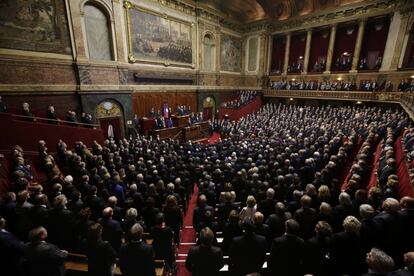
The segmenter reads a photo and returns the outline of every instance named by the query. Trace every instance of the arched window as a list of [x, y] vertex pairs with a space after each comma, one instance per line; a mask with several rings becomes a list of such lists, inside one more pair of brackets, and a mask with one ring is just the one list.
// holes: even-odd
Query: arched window
[[213, 71], [215, 68], [215, 45], [213, 37], [209, 34], [204, 35], [203, 43], [203, 47], [204, 49], [203, 54], [204, 58], [203, 63], [203, 69], [207, 71]]
[[86, 36], [87, 43], [87, 47], [90, 59], [109, 60], [113, 59], [111, 43], [110, 26], [109, 21], [107, 16], [101, 9], [96, 6], [87, 3], [84, 7], [84, 20]]

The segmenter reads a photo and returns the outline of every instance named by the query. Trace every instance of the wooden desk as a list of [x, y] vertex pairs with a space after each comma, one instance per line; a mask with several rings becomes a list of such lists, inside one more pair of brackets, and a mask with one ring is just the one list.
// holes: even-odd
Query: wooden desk
[[201, 135], [201, 129], [200, 125], [193, 125], [195, 126], [185, 127], [184, 130], [184, 138], [186, 141], [191, 140], [195, 140], [200, 139]]
[[205, 122], [196, 123], [193, 125], [198, 126], [196, 125], [200, 126], [200, 130], [204, 138], [205, 137], [209, 137], [210, 135], [210, 123], [207, 121], [203, 121]]
[[[155, 137], [158, 136], [161, 140], [165, 139], [174, 138], [181, 130], [181, 128], [175, 127], [171, 127], [173, 128], [169, 128], [159, 129], [151, 131], [151, 136]], [[182, 137], [176, 137], [180, 139]]]
[[172, 115], [171, 117], [173, 122], [174, 127], [185, 127], [188, 123], [189, 115], [184, 115], [180, 116], [176, 115]]

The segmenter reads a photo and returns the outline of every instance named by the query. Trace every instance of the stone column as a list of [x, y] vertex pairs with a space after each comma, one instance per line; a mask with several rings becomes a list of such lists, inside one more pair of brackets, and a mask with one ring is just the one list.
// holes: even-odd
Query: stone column
[[328, 49], [326, 63], [326, 68], [324, 73], [326, 74], [330, 74], [333, 56], [333, 51], [334, 51], [336, 35], [337, 25], [335, 24], [331, 26], [331, 28], [330, 37]]
[[306, 44], [304, 58], [303, 70], [302, 74], [307, 74], [308, 70], [309, 61], [310, 55], [311, 42], [312, 36], [312, 31], [310, 28], [307, 32]]
[[124, 43], [126, 35], [123, 24], [123, 22], [121, 19], [123, 15], [124, 11], [123, 7], [120, 2], [119, 0], [113, 0], [113, 16], [116, 20], [111, 24], [111, 27], [113, 27], [112, 32], [113, 36], [115, 37], [115, 41], [116, 45], [114, 48], [116, 49], [115, 53], [119, 62], [127, 63], [128, 62], [127, 57], [127, 50], [126, 46], [128, 46]]
[[[389, 31], [389, 35], [387, 39], [386, 47], [383, 60], [382, 67], [383, 70], [396, 71], [402, 64], [402, 58], [405, 53], [403, 48], [407, 44], [409, 32], [409, 21], [411, 13], [410, 11], [402, 12], [404, 11], [396, 11], [392, 19], [391, 25]], [[391, 32], [395, 36], [390, 37]]]
[[289, 62], [290, 49], [291, 39], [291, 34], [290, 32], [286, 34], [286, 39], [285, 52], [284, 63], [283, 70], [282, 74], [287, 74], [287, 70]]
[[273, 53], [273, 36], [269, 34], [268, 37], [268, 44], [267, 59], [267, 65], [265, 72], [267, 72], [267, 75], [269, 75], [271, 70], [272, 57]]
[[362, 45], [364, 35], [365, 27], [367, 19], [365, 18], [359, 22], [358, 32], [354, 50], [352, 62], [351, 72], [357, 72], [358, 64], [359, 64], [360, 56]]

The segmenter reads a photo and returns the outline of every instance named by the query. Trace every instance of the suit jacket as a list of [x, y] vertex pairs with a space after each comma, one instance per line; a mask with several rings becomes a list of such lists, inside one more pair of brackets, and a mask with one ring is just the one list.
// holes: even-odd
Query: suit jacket
[[26, 274], [24, 275], [31, 276], [47, 275], [50, 276], [61, 276], [65, 275], [65, 269], [64, 262], [66, 258], [66, 254], [62, 251], [56, 246], [50, 243], [44, 242], [33, 242], [26, 244], [24, 251]]
[[402, 240], [405, 241], [404, 244], [405, 248], [404, 252], [414, 251], [414, 238], [412, 234], [413, 232], [414, 234], [414, 209], [404, 209], [399, 212], [399, 216], [401, 221], [403, 231], [402, 236]]
[[205, 213], [208, 211], [214, 213], [214, 209], [210, 206], [206, 205], [207, 206], [201, 207], [200, 206], [195, 208], [193, 214], [193, 225], [194, 229], [198, 229], [199, 224], [202, 222], [204, 222], [205, 217]]
[[257, 211], [261, 212], [262, 213], [264, 217], [264, 221], [266, 221], [269, 216], [275, 212], [275, 201], [272, 199], [263, 199], [265, 200], [260, 201], [257, 207]]
[[88, 258], [88, 276], [112, 276], [112, 270], [115, 263], [116, 253], [109, 243], [101, 240], [95, 243], [87, 243], [86, 253]]
[[234, 238], [230, 246], [229, 255], [229, 268], [233, 275], [244, 275], [255, 272], [260, 272], [265, 261], [267, 248], [267, 242], [265, 237], [254, 234], [250, 235], [245, 235]]
[[111, 218], [103, 218], [99, 220], [99, 223], [103, 226], [102, 233], [102, 239], [109, 242], [113, 248], [117, 251], [118, 251], [121, 245], [123, 232], [121, 226], [119, 222]]
[[327, 257], [329, 253], [331, 238], [323, 238], [315, 236], [310, 239], [305, 243], [306, 249], [306, 258], [304, 258], [305, 268], [304, 272], [320, 276], [330, 276], [330, 270], [329, 261]]
[[227, 221], [231, 210], [238, 210], [238, 206], [235, 204], [230, 202], [226, 202], [218, 205], [217, 216], [217, 220], [219, 224], [220, 229], [222, 229]]
[[127, 244], [122, 245], [119, 252], [119, 263], [121, 271], [124, 276], [134, 276], [138, 275], [143, 276], [155, 276], [155, 270], [154, 253], [152, 247], [148, 245], [141, 241], [136, 242], [131, 242]]
[[302, 238], [307, 239], [311, 238], [314, 234], [314, 232], [315, 226], [318, 220], [318, 215], [316, 211], [312, 208], [301, 208], [294, 213], [294, 217], [299, 223], [300, 227], [299, 234]]
[[397, 270], [392, 272], [387, 275], [389, 276], [414, 276], [414, 271], [410, 271], [405, 269], [399, 269], [401, 270]]
[[214, 276], [219, 274], [219, 270], [224, 266], [223, 254], [221, 249], [217, 247], [213, 246], [206, 247], [204, 246], [193, 246], [190, 250], [187, 257], [186, 262], [186, 268], [191, 272], [193, 276]]
[[5, 271], [6, 275], [22, 275], [23, 251], [24, 247], [23, 243], [18, 240], [13, 234], [5, 230], [0, 230], [0, 266], [2, 269], [2, 271]]
[[286, 234], [274, 239], [272, 243], [270, 254], [270, 258], [268, 266], [270, 272], [271, 270], [272, 275], [287, 275], [291, 276], [302, 275], [303, 262], [305, 246], [304, 240], [295, 235], [290, 234]]
[[332, 237], [330, 255], [330, 260], [335, 272], [336, 273], [332, 275], [341, 275], [345, 274], [352, 275], [360, 275], [360, 273], [367, 270], [365, 262], [365, 253], [363, 250], [363, 245], [359, 234], [343, 232], [340, 232], [333, 235]]

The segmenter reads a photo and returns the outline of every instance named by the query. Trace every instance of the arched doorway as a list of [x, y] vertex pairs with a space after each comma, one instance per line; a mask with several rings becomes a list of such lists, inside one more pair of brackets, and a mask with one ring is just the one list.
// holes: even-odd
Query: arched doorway
[[215, 116], [216, 108], [216, 102], [214, 98], [209, 96], [210, 97], [206, 97], [203, 101], [203, 116], [204, 120], [210, 120], [210, 119], [214, 120]]
[[124, 138], [124, 122], [123, 111], [121, 105], [117, 102], [111, 99], [107, 99], [99, 103], [96, 109], [96, 117], [100, 124], [101, 128], [104, 132], [105, 139], [112, 138], [118, 140]]

